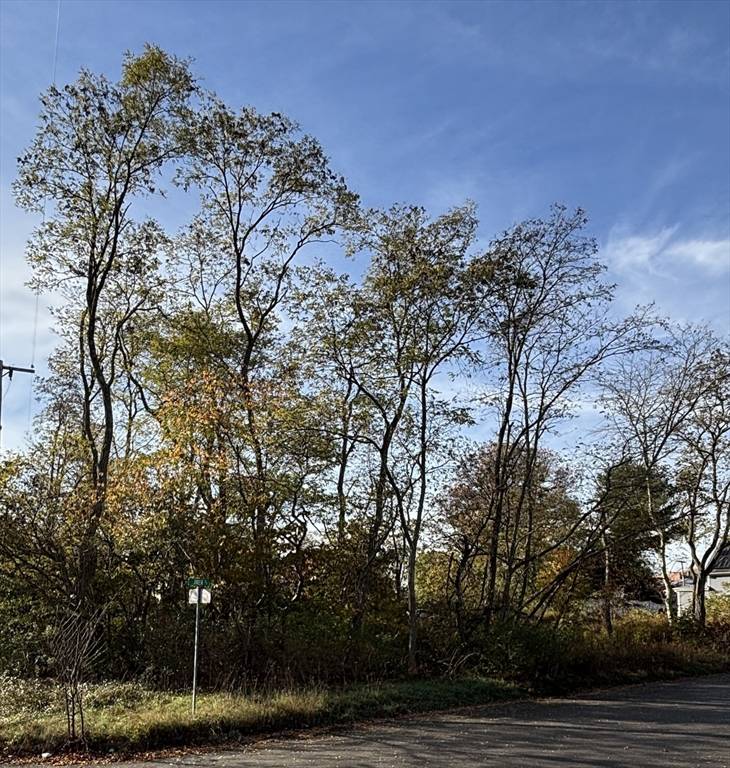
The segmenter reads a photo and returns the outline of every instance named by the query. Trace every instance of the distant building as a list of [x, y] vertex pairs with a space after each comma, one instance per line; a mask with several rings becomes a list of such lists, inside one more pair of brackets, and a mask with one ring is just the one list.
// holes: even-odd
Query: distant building
[[[707, 595], [715, 594], [730, 593], [730, 544], [726, 544], [722, 549], [707, 579], [706, 591]], [[694, 576], [689, 569], [682, 572], [673, 572], [669, 574], [672, 582], [677, 604], [677, 614], [680, 616], [692, 610], [692, 598], [694, 586]]]
[[710, 574], [709, 581], [709, 587], [718, 592], [725, 592], [730, 591], [730, 543], [724, 546], [719, 555]]

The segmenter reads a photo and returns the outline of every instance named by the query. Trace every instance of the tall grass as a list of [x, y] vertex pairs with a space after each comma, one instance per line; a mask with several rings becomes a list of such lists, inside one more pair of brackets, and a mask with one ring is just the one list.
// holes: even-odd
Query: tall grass
[[[211, 744], [243, 740], [256, 734], [322, 725], [346, 723], [366, 719], [480, 704], [508, 699], [526, 693], [518, 685], [499, 681], [471, 678], [459, 680], [426, 680], [360, 685], [338, 690], [310, 689], [249, 696], [221, 693], [204, 694], [199, 697], [197, 715], [191, 716], [189, 695], [154, 692], [138, 686], [120, 685], [118, 701], [114, 696], [114, 684], [105, 684], [99, 693], [92, 686], [86, 694], [87, 708], [88, 747], [92, 751], [134, 752], [169, 746]], [[58, 750], [63, 747], [65, 739], [65, 721], [60, 709], [48, 706], [38, 710], [26, 707], [11, 713], [0, 705], [0, 745], [6, 755]]]
[[[558, 693], [596, 686], [730, 670], [730, 622], [726, 621], [727, 604], [716, 604], [707, 629], [701, 632], [690, 624], [669, 627], [664, 617], [632, 612], [616, 622], [614, 634], [609, 637], [597, 627], [583, 623], [557, 628], [549, 624], [506, 623], [492, 627], [469, 654], [471, 676], [386, 682], [340, 688], [316, 687], [250, 694], [206, 693], [200, 696], [197, 717], [190, 715], [190, 694], [153, 691], [138, 683], [111, 682], [88, 686], [84, 694], [89, 749], [93, 752], [131, 753], [172, 746], [212, 744], [242, 741], [259, 734], [487, 703], [532, 693]], [[37, 753], [62, 749], [66, 738], [60, 690], [50, 681], [30, 681], [0, 676], [0, 755]]]

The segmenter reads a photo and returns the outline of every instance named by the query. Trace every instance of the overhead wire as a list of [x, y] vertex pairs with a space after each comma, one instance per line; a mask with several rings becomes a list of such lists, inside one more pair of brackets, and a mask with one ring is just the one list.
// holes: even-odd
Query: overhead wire
[[[37, 337], [39, 317], [40, 285], [37, 284], [35, 289], [34, 312], [33, 328], [31, 350], [31, 360], [30, 367], [35, 368], [37, 345]], [[51, 82], [54, 87], [56, 83], [61, 13], [61, 0], [57, 0], [57, 6], [54, 47]], [[27, 431], [30, 432], [32, 422], [34, 389], [35, 376], [32, 376], [29, 390], [27, 412]], [[42, 220], [41, 225], [45, 224], [47, 200], [44, 198], [43, 205]]]

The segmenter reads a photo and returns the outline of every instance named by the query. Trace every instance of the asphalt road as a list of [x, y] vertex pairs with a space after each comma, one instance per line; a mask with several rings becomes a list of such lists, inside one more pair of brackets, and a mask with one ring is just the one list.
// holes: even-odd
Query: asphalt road
[[730, 768], [730, 674], [709, 677], [626, 687], [571, 698], [518, 702], [360, 726], [349, 731], [303, 738], [265, 741], [239, 751], [193, 755], [173, 761], [159, 761], [151, 765], [214, 766], [224, 768], [278, 768], [286, 766], [326, 768], [407, 767], [471, 768], [475, 766], [517, 767], [521, 768], [629, 766], [633, 768]]

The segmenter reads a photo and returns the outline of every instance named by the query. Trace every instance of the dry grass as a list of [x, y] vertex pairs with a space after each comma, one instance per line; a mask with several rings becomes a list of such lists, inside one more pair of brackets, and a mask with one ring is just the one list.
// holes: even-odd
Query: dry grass
[[[121, 696], [122, 703], [109, 702], [114, 687], [110, 685], [104, 703], [87, 707], [88, 748], [93, 752], [130, 753], [165, 747], [184, 745], [188, 746], [241, 741], [257, 734], [382, 717], [487, 703], [514, 697], [524, 693], [519, 687], [503, 682], [474, 678], [455, 680], [428, 680], [362, 685], [340, 690], [310, 690], [280, 692], [269, 695], [247, 696], [228, 694], [204, 694], [199, 697], [197, 716], [191, 716], [189, 694], [170, 694], [140, 690], [138, 700], [130, 703], [128, 696]], [[39, 712], [26, 709], [17, 713], [0, 716], [0, 746], [5, 756], [62, 750], [65, 740], [65, 721], [61, 711], [51, 707]]]
[[[336, 689], [315, 688], [250, 695], [214, 693], [200, 695], [197, 717], [191, 717], [189, 694], [152, 691], [134, 683], [107, 683], [89, 687], [85, 695], [89, 750], [97, 755], [107, 753], [128, 754], [170, 748], [241, 742], [261, 734], [488, 703], [523, 695], [529, 691], [554, 694], [600, 686], [730, 670], [730, 628], [727, 623], [714, 623], [702, 634], [691, 626], [670, 628], [663, 617], [631, 613], [618, 621], [613, 637], [582, 627], [559, 631], [545, 627], [508, 627], [489, 636], [489, 651], [476, 666], [482, 677], [398, 681]], [[42, 751], [58, 752], [65, 747], [65, 723], [58, 689], [47, 681], [21, 680], [0, 676], [0, 759], [12, 755], [37, 755]], [[520, 683], [503, 682], [504, 677]]]

